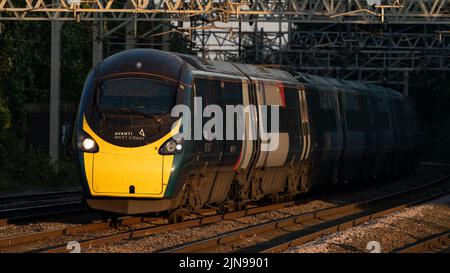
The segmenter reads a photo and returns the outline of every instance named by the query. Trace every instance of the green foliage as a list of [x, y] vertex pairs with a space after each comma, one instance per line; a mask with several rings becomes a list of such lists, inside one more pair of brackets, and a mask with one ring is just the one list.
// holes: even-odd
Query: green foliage
[[[69, 186], [78, 186], [78, 172], [73, 159], [69, 157], [64, 158], [56, 165], [51, 164], [46, 150], [25, 146], [24, 142], [26, 119], [25, 105], [28, 103], [49, 101], [50, 78], [50, 36], [51, 24], [47, 22], [5, 22], [0, 37], [0, 190], [15, 191]], [[63, 101], [77, 103], [86, 76], [90, 67], [90, 32], [81, 25], [65, 23], [62, 30], [62, 48], [61, 79]]]
[[[11, 117], [14, 121], [12, 128], [19, 136], [23, 134], [25, 112], [24, 107], [26, 103], [37, 102], [48, 102], [50, 85], [50, 36], [51, 25], [47, 22], [5, 22], [4, 31], [0, 35], [0, 43], [1, 47], [0, 54], [0, 95], [9, 107]], [[71, 23], [64, 23], [62, 30], [61, 71], [62, 101], [77, 103], [82, 90], [84, 80], [91, 66], [91, 33], [84, 25]]]
[[[4, 157], [3, 155], [6, 150], [5, 143], [6, 140], [8, 136], [8, 132], [11, 126], [11, 118], [8, 107], [7, 107], [5, 102], [3, 100], [1, 96], [0, 98], [0, 156]], [[0, 161], [1, 163], [1, 158]]]
[[28, 102], [41, 102], [48, 101], [49, 69], [49, 54], [44, 54], [50, 50], [50, 42], [48, 38], [50, 33], [49, 24], [40, 23], [18, 22], [5, 22], [3, 31], [0, 35], [1, 52], [0, 55], [1, 65], [0, 80], [0, 96], [9, 109], [9, 114], [12, 121], [11, 125], [11, 129], [19, 138], [23, 133], [23, 127], [25, 115], [24, 105]]
[[67, 22], [63, 25], [62, 36], [61, 63], [61, 78], [62, 98], [64, 102], [69, 102], [77, 104], [80, 97], [85, 79], [88, 74], [91, 67], [92, 60], [91, 59], [91, 28], [80, 24]]
[[0, 97], [0, 138], [1, 140], [2, 132], [10, 128], [11, 126], [11, 118], [8, 107], [7, 106], [3, 99], [3, 98]]

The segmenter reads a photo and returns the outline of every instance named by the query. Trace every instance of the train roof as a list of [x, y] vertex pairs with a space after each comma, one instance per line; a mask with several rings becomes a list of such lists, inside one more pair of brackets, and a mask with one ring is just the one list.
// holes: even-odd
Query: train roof
[[109, 57], [100, 62], [95, 69], [97, 78], [105, 77], [116, 74], [133, 73], [145, 73], [152, 74], [169, 79], [177, 81], [181, 68], [184, 64], [188, 64], [192, 70], [202, 71], [208, 73], [216, 73], [239, 77], [246, 77], [279, 81], [295, 84], [307, 84], [326, 87], [339, 88], [346, 90], [373, 92], [393, 97], [402, 97], [402, 95], [392, 89], [376, 85], [368, 84], [356, 81], [341, 80], [333, 78], [321, 77], [298, 72], [291, 74], [286, 71], [277, 69], [273, 69], [255, 65], [219, 61], [206, 59], [196, 56], [162, 51], [151, 49], [132, 49], [120, 52]]
[[179, 73], [184, 63], [183, 60], [174, 54], [158, 50], [148, 49], [131, 49], [117, 53], [106, 58], [97, 65], [95, 69], [97, 78], [107, 77], [112, 75], [130, 73], [140, 73], [153, 74], [158, 76], [176, 81], [178, 81]]
[[296, 84], [309, 84], [313, 85], [340, 88], [344, 90], [363, 91], [386, 95], [386, 96], [401, 97], [403, 96], [392, 89], [383, 87], [378, 85], [368, 84], [362, 82], [337, 79], [333, 78], [323, 77], [298, 72], [293, 75], [283, 70], [277, 69], [273, 69], [255, 65], [227, 62], [205, 59], [200, 57], [191, 55], [177, 54], [192, 66], [196, 70], [243, 77], [247, 76], [251, 78], [273, 80]]
[[196, 56], [162, 51], [158, 50], [140, 48], [142, 49], [133, 49], [122, 51], [105, 59], [96, 66], [96, 77], [100, 78], [118, 74], [135, 73], [147, 73], [174, 80], [178, 80], [179, 73], [183, 64], [188, 64], [192, 70], [202, 71], [208, 73], [215, 73], [238, 77], [250, 77], [260, 79], [264, 79], [281, 81], [289, 83], [298, 84], [296, 80], [292, 75], [285, 71], [261, 67], [253, 65], [219, 61], [206, 59]]
[[236, 63], [205, 59], [197, 56], [181, 54], [176, 54], [183, 59], [193, 67], [193, 69], [206, 72], [210, 72], [234, 76], [243, 77], [247, 76], [248, 77], [262, 79], [274, 80], [298, 84], [297, 80], [293, 76], [287, 72], [282, 70], [273, 69], [255, 65]]
[[235, 66], [239, 68], [242, 71], [249, 77], [254, 78], [260, 78], [272, 80], [276, 80], [285, 82], [298, 84], [298, 81], [289, 73], [283, 70], [277, 69], [273, 69], [260, 66], [245, 64], [235, 63]]
[[229, 62], [225, 62], [213, 60], [205, 59], [197, 56], [181, 54], [176, 54], [184, 60], [190, 65], [191, 65], [194, 70], [198, 70], [208, 72], [231, 75], [240, 77], [245, 76], [233, 63]]
[[344, 90], [348, 90], [363, 91], [372, 92], [389, 96], [398, 97], [402, 97], [402, 95], [391, 88], [387, 88], [382, 86], [364, 83], [359, 81], [353, 81], [324, 77], [317, 76], [299, 72], [295, 72], [295, 78], [301, 83], [314, 85], [338, 88], [342, 88]]

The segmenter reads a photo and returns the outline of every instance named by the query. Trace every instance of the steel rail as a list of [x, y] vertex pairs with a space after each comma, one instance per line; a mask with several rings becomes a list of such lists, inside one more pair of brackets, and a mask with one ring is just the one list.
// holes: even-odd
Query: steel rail
[[30, 220], [35, 219], [48, 217], [65, 214], [72, 213], [87, 211], [90, 210], [83, 203], [80, 199], [79, 201], [61, 202], [63, 203], [41, 205], [22, 208], [9, 209], [0, 211], [0, 215], [2, 215], [0, 219], [0, 226], [8, 225], [8, 224]]
[[359, 217], [354, 218], [350, 220], [341, 222], [337, 224], [332, 226], [315, 232], [311, 232], [300, 236], [292, 240], [264, 249], [259, 253], [274, 253], [283, 251], [291, 247], [297, 246], [301, 245], [318, 238], [327, 233], [332, 233], [345, 230], [363, 223], [368, 221], [382, 217], [415, 205], [426, 202], [433, 199], [440, 197], [444, 195], [450, 194], [450, 190], [433, 195], [421, 199], [397, 206]]
[[433, 252], [437, 252], [442, 251], [443, 248], [450, 248], [450, 231], [445, 231], [445, 232], [437, 234], [425, 238], [416, 242], [397, 249], [392, 252], [399, 253], [414, 253]]
[[[195, 227], [218, 222], [225, 220], [229, 220], [265, 212], [295, 205], [297, 202], [291, 201], [283, 203], [251, 208], [239, 211], [232, 212], [224, 214], [210, 216], [206, 216], [182, 222], [171, 224], [165, 224], [121, 233], [104, 236], [82, 241], [79, 242], [82, 249], [105, 244], [107, 243], [116, 242], [128, 239], [134, 239], [148, 236], [159, 233], [183, 229], [186, 228]], [[54, 253], [67, 252], [66, 245], [61, 245], [59, 246], [46, 248], [40, 251], [46, 253]]]
[[[87, 248], [113, 242], [121, 241], [123, 240], [140, 238], [149, 236], [158, 233], [179, 230], [185, 228], [195, 227], [218, 222], [225, 220], [230, 220], [260, 213], [295, 205], [295, 201], [288, 202], [246, 209], [247, 210], [237, 211], [225, 214], [202, 217], [195, 219], [179, 223], [162, 225], [115, 234], [99, 237], [79, 242], [82, 248]], [[55, 247], [50, 247], [42, 250], [42, 252], [52, 253], [63, 252], [68, 252], [65, 245]], [[417, 190], [425, 188], [434, 183], [440, 183], [440, 181], [447, 179], [450, 175], [445, 176], [445, 177], [437, 179], [430, 183], [418, 186], [414, 188], [403, 191], [404, 192], [409, 192], [415, 189]], [[391, 197], [398, 195], [399, 193], [395, 194], [390, 194]], [[342, 206], [341, 208], [335, 208], [338, 210], [343, 210]], [[438, 167], [444, 167], [443, 165]]]
[[[335, 221], [337, 217], [347, 214], [352, 214], [351, 216], [370, 210], [373, 206], [391, 199], [396, 199], [403, 196], [407, 196], [414, 193], [447, 181], [450, 177], [450, 174], [429, 183], [399, 192], [386, 195], [365, 201], [355, 203], [336, 207], [329, 208], [318, 211], [297, 215], [253, 226], [225, 234], [220, 235], [168, 249], [162, 252], [168, 253], [172, 253], [204, 251], [206, 249], [230, 243], [243, 238], [247, 236], [277, 230], [290, 226], [312, 221], [332, 217], [333, 219], [327, 221]], [[370, 215], [348, 221], [348, 223], [360, 223], [371, 219]], [[325, 229], [314, 234], [314, 236], [323, 234], [329, 232], [338, 226]], [[388, 208], [385, 212], [391, 212], [394, 208]], [[404, 205], [394, 207], [397, 209], [403, 208]], [[309, 240], [317, 237], [308, 237]]]
[[75, 196], [81, 196], [82, 192], [83, 191], [77, 190], [70, 190], [68, 191], [62, 191], [44, 192], [29, 194], [20, 194], [8, 195], [0, 196], [0, 204], [4, 204], [16, 202], [19, 202], [43, 200], [62, 198], [66, 198], [66, 197], [74, 195]]
[[92, 232], [106, 230], [112, 227], [132, 225], [147, 222], [155, 219], [148, 218], [142, 217], [128, 217], [117, 220], [119, 221], [115, 222], [110, 220], [102, 222], [85, 224], [80, 226], [69, 227], [60, 229], [33, 233], [15, 236], [8, 237], [0, 239], [0, 249], [10, 247], [17, 246], [42, 240], [46, 240], [56, 238], [63, 236], [67, 236], [78, 235], [82, 233]]
[[83, 205], [82, 198], [82, 192], [78, 190], [68, 190], [66, 191], [42, 192], [41, 193], [0, 196], [0, 226], [6, 225], [13, 222], [26, 221], [24, 220], [67, 213], [87, 210], [87, 207]]

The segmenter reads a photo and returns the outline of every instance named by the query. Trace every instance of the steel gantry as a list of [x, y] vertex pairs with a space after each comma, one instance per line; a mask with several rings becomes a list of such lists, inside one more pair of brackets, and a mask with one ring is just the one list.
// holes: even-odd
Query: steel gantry
[[[435, 75], [443, 75], [450, 70], [450, 33], [447, 26], [439, 25], [407, 25], [403, 24], [373, 25], [307, 24], [289, 24], [285, 25], [281, 23], [277, 32], [274, 26], [270, 31], [257, 32], [253, 31], [239, 31], [234, 28], [207, 30], [193, 38], [200, 40], [204, 39], [203, 44], [208, 44], [207, 48], [198, 47], [196, 52], [209, 58], [218, 59], [235, 59], [254, 63], [278, 65], [291, 70], [374, 83], [393, 84], [407, 92], [409, 75], [433, 70]], [[265, 29], [270, 26], [265, 23]]]
[[[136, 20], [143, 21], [164, 20], [189, 21], [192, 15], [205, 15], [231, 21], [251, 21], [255, 19], [272, 20], [280, 20], [292, 22], [305, 22], [328, 23], [342, 22], [351, 23], [378, 23], [382, 22], [399, 23], [432, 23], [441, 24], [449, 22], [450, 0], [389, 0], [385, 1], [375, 0], [370, 1], [362, 0], [61, 0], [57, 1], [49, 0], [0, 0], [0, 13], [4, 20], [89, 20], [100, 20], [95, 14], [100, 12], [104, 15], [102, 19], [123, 21], [129, 14], [136, 15]], [[168, 14], [168, 17], [158, 18], [157, 14]]]

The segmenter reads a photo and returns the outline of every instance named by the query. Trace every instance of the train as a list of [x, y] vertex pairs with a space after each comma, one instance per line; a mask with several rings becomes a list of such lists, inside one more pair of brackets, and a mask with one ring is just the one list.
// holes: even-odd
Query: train
[[[411, 171], [417, 164], [419, 145], [418, 128], [413, 106], [409, 98], [392, 89], [365, 83], [328, 78], [254, 65], [210, 60], [195, 56], [150, 49], [132, 49], [117, 53], [101, 61], [89, 72], [82, 92], [75, 123], [74, 138], [86, 203], [93, 209], [113, 214], [132, 215], [155, 213], [165, 213], [177, 219], [184, 213], [210, 208], [224, 211], [243, 208], [256, 200], [290, 200], [315, 188], [365, 181], [388, 177]], [[205, 122], [209, 117], [194, 114], [181, 122], [182, 118], [173, 116], [173, 107], [181, 105], [195, 113], [194, 104], [196, 100], [205, 106], [215, 105], [222, 109], [228, 106], [254, 106], [253, 111], [245, 111], [243, 116], [244, 132], [241, 137], [192, 139], [176, 137], [182, 129], [190, 128], [184, 122]], [[262, 106], [278, 110], [278, 145], [273, 149], [266, 149], [267, 139], [250, 136], [250, 127], [262, 130]], [[237, 135], [238, 125], [230, 129], [227, 122], [236, 121], [236, 116], [228, 116], [221, 121], [227, 134]], [[266, 114], [266, 130], [273, 125]]]

